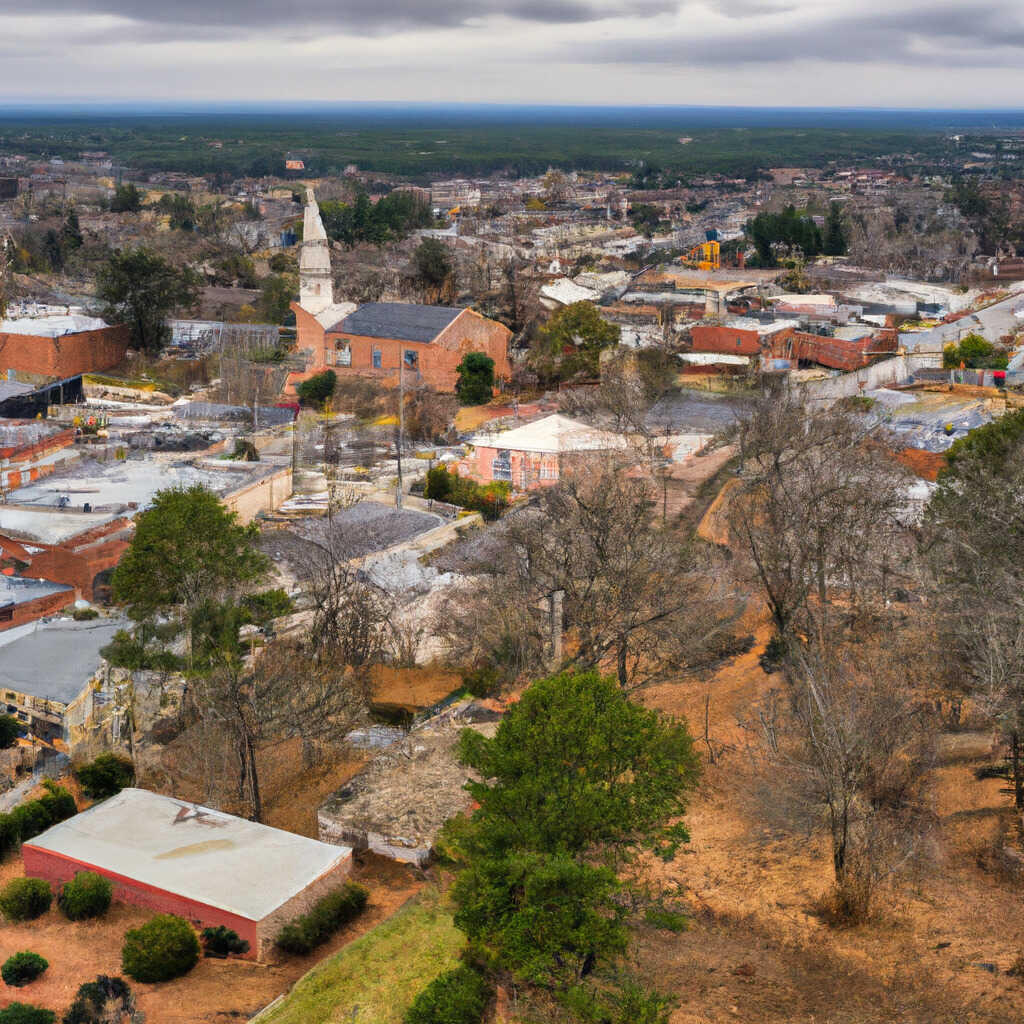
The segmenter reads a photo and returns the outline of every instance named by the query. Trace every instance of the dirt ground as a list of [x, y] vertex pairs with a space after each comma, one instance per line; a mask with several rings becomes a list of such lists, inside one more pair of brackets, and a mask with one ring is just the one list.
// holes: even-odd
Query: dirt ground
[[710, 765], [688, 816], [692, 844], [666, 872], [667, 880], [682, 883], [695, 916], [690, 931], [678, 935], [644, 926], [637, 943], [638, 968], [655, 987], [676, 992], [682, 1000], [671, 1024], [705, 1024], [727, 1020], [755, 1022], [958, 1022], [1007, 1022], [1024, 1020], [1024, 980], [1006, 974], [1024, 949], [1024, 887], [983, 868], [1011, 803], [1002, 780], [975, 780], [973, 768], [987, 760], [991, 743], [984, 733], [944, 737], [935, 784], [935, 808], [939, 822], [931, 866], [923, 875], [881, 901], [878, 921], [859, 928], [837, 929], [824, 922], [817, 909], [832, 883], [828, 851], [823, 840], [780, 827], [771, 817], [771, 780], [757, 775], [748, 753], [749, 734], [738, 725], [758, 697], [780, 681], [763, 673], [757, 660], [769, 633], [762, 625], [753, 650], [733, 660], [709, 680], [661, 684], [645, 690], [644, 703], [688, 717], [695, 737], [704, 735], [704, 697], [709, 694], [709, 733], [718, 761]]
[[[184, 978], [154, 986], [130, 982], [140, 1010], [152, 1024], [220, 1024], [247, 1019], [283, 992], [320, 960], [390, 916], [423, 887], [417, 872], [368, 854], [353, 875], [370, 889], [369, 909], [357, 920], [308, 957], [288, 957], [275, 964], [254, 964], [248, 961], [204, 959]], [[0, 922], [0, 949], [5, 957], [18, 950], [31, 950], [45, 957], [51, 965], [43, 976], [29, 986], [17, 990], [0, 985], [0, 1008], [18, 1000], [49, 1008], [63, 1015], [81, 984], [101, 974], [120, 975], [120, 951], [125, 931], [143, 924], [152, 915], [147, 911], [115, 903], [105, 917], [96, 921], [69, 923], [55, 907], [38, 920], [17, 925]], [[0, 865], [0, 884], [22, 873], [20, 858], [14, 857]]]

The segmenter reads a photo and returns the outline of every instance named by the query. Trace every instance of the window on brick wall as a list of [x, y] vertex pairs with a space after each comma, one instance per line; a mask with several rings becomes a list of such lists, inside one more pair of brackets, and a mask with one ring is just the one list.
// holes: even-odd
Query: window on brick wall
[[418, 353], [414, 350], [405, 350], [404, 356], [405, 368], [412, 370], [418, 370]]
[[351, 366], [352, 362], [352, 353], [350, 344], [338, 341], [337, 346], [336, 361], [338, 366]]
[[382, 368], [382, 350], [378, 348], [374, 348], [372, 352], [372, 364], [373, 368], [378, 369]]

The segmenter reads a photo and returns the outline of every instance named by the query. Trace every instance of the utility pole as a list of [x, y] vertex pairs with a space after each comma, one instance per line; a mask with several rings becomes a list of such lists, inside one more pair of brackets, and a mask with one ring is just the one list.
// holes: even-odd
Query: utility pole
[[405, 358], [403, 350], [400, 357], [399, 377], [400, 376], [399, 426], [397, 448], [397, 478], [395, 504], [397, 511], [402, 511], [403, 506], [402, 451], [404, 436], [404, 366]]

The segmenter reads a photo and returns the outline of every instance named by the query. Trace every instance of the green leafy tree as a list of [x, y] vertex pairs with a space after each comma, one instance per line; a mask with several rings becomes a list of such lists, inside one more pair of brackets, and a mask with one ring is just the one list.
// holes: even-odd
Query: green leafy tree
[[482, 352], [470, 352], [465, 355], [456, 369], [459, 375], [456, 385], [456, 392], [461, 405], [479, 405], [487, 403], [493, 395], [494, 379], [494, 360]]
[[848, 246], [845, 227], [843, 221], [841, 205], [837, 202], [831, 202], [825, 223], [823, 243], [823, 251], [825, 255], [836, 256], [842, 256], [846, 254]]
[[188, 973], [200, 959], [200, 943], [196, 932], [189, 922], [170, 914], [159, 914], [139, 928], [127, 931], [122, 950], [122, 970], [136, 980], [147, 984], [170, 980]]
[[45, 255], [50, 268], [55, 272], [63, 271], [65, 264], [65, 253], [59, 234], [52, 228], [47, 230], [43, 243]]
[[632, 206], [630, 210], [630, 218], [636, 230], [642, 233], [645, 237], [650, 238], [654, 235], [661, 221], [660, 209], [650, 204], [640, 203]]
[[7, 749], [15, 745], [23, 727], [17, 718], [11, 715], [0, 715], [0, 749]]
[[68, 211], [61, 229], [61, 242], [64, 249], [67, 253], [82, 247], [84, 241], [77, 213], [73, 206]]
[[135, 213], [140, 211], [144, 195], [132, 182], [125, 185], [118, 185], [110, 202], [110, 210], [115, 213], [126, 212]]
[[261, 292], [257, 308], [261, 317], [268, 323], [283, 324], [289, 316], [291, 303], [298, 293], [294, 277], [277, 274], [265, 278], [260, 287]]
[[453, 264], [447, 248], [443, 242], [436, 238], [424, 238], [412, 255], [417, 279], [423, 287], [436, 291], [440, 291], [453, 273]]
[[445, 840], [460, 870], [452, 891], [457, 908], [455, 919], [476, 947], [507, 970], [530, 981], [563, 987], [581, 980], [597, 960], [610, 960], [624, 951], [628, 935], [616, 868], [624, 866], [639, 849], [650, 849], [669, 859], [689, 837], [679, 819], [699, 776], [699, 766], [686, 725], [631, 702], [613, 680], [590, 673], [557, 675], [533, 684], [506, 715], [492, 739], [467, 729], [460, 739], [460, 758], [483, 779], [466, 786], [478, 806], [471, 818], [450, 824]]
[[133, 346], [145, 351], [156, 352], [170, 340], [170, 331], [165, 320], [175, 311], [193, 306], [198, 299], [199, 277], [189, 268], [176, 269], [156, 253], [144, 248], [114, 252], [97, 276], [97, 296], [105, 304], [104, 315], [108, 320], [126, 324], [131, 328]]
[[131, 545], [113, 574], [113, 589], [116, 600], [128, 604], [131, 617], [141, 621], [158, 611], [181, 605], [192, 608], [203, 599], [259, 579], [268, 570], [268, 560], [255, 549], [256, 527], [239, 525], [236, 513], [228, 511], [214, 494], [199, 484], [187, 489], [169, 489], [158, 492], [151, 508], [139, 516]]
[[1006, 352], [1001, 350], [978, 334], [970, 333], [960, 340], [959, 344], [949, 344], [943, 348], [943, 368], [958, 368], [963, 364], [966, 368], [979, 369], [1006, 369], [1008, 365], [1008, 357]]
[[600, 374], [600, 352], [618, 345], [620, 340], [620, 326], [604, 321], [595, 305], [583, 300], [558, 310], [540, 330], [530, 352], [530, 362], [541, 377], [549, 381], [564, 380], [580, 374], [592, 378]]

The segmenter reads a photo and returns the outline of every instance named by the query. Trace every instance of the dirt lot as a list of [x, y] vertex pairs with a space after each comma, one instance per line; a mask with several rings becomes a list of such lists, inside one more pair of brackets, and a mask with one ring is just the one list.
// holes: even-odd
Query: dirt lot
[[643, 927], [637, 943], [638, 965], [653, 985], [676, 992], [682, 998], [672, 1024], [708, 1024], [721, 1021], [852, 1024], [864, 1022], [1009, 1022], [1024, 1019], [1024, 981], [1006, 973], [1024, 948], [1024, 888], [982, 867], [1008, 813], [1010, 799], [1001, 780], [975, 780], [972, 768], [985, 760], [989, 742], [984, 734], [959, 734], [944, 741], [934, 790], [940, 825], [931, 869], [882, 903], [878, 922], [858, 928], [836, 929], [824, 922], [817, 909], [832, 880], [825, 842], [780, 827], [771, 814], [771, 779], [758, 776], [745, 749], [747, 737], [737, 724], [760, 694], [779, 681], [763, 674], [757, 659], [768, 632], [761, 626], [756, 646], [707, 680], [658, 685], [645, 691], [645, 703], [689, 717], [694, 734], [703, 734], [704, 696], [710, 693], [709, 732], [721, 757], [709, 767], [687, 820], [693, 837], [689, 849], [666, 871], [667, 879], [683, 883], [695, 916], [691, 930], [680, 935]]
[[[245, 1020], [288, 988], [317, 962], [388, 917], [423, 887], [413, 871], [369, 855], [354, 875], [371, 890], [370, 903], [365, 914], [309, 957], [289, 957], [277, 964], [259, 965], [244, 961], [203, 960], [184, 978], [157, 985], [131, 984], [141, 1010], [151, 1024], [209, 1024]], [[6, 955], [18, 950], [31, 950], [45, 957], [51, 965], [42, 978], [21, 990], [0, 986], [0, 1008], [18, 1000], [54, 1009], [60, 1016], [70, 1004], [79, 986], [99, 974], [120, 975], [120, 951], [125, 931], [143, 924], [152, 915], [148, 912], [116, 903], [102, 920], [70, 923], [55, 908], [38, 920], [18, 925], [0, 923], [0, 950]], [[0, 866], [0, 884], [22, 873], [20, 858], [11, 858]]]

